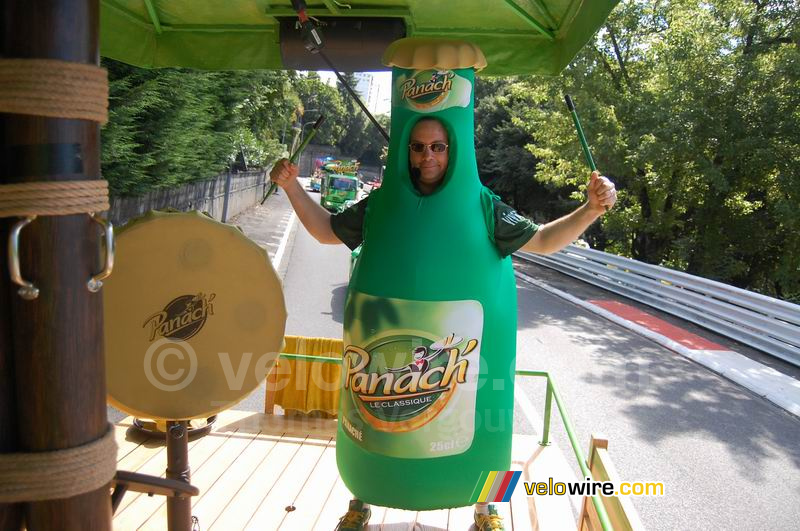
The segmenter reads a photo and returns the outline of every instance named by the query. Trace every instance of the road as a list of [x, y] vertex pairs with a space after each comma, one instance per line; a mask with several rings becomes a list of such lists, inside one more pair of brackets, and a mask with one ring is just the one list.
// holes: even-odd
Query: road
[[[664, 482], [666, 497], [644, 497], [633, 500], [647, 529], [796, 529], [800, 514], [800, 419], [702, 366], [538, 288], [520, 282], [519, 291], [518, 367], [545, 369], [555, 378], [582, 444], [588, 444], [591, 433], [602, 433], [609, 438], [609, 450], [623, 480]], [[543, 407], [543, 390], [524, 381], [520, 384], [540, 411]], [[555, 430], [558, 441], [566, 441], [566, 435], [560, 427]], [[719, 342], [723, 339], [699, 332]], [[525, 430], [523, 422], [514, 429]], [[598, 290], [598, 297], [609, 297]]]

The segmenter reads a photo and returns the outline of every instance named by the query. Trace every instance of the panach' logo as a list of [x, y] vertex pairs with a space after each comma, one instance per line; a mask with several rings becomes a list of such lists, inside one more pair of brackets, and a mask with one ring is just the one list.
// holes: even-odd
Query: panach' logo
[[[408, 336], [395, 336], [385, 339], [368, 350], [350, 344], [344, 351], [344, 387], [351, 392], [354, 401], [365, 420], [378, 431], [403, 432], [417, 429], [434, 419], [448, 403], [458, 385], [465, 383], [468, 374], [469, 360], [463, 359], [478, 346], [477, 338], [465, 341], [461, 338], [451, 334], [439, 341], [428, 345], [419, 345], [421, 338]], [[387, 352], [398, 354], [403, 361], [399, 366], [389, 368], [381, 358], [385, 359]], [[419, 346], [410, 348], [413, 342]], [[378, 356], [379, 350], [384, 356]], [[457, 348], [463, 343], [463, 348]]]
[[213, 315], [213, 307], [212, 302], [215, 297], [213, 293], [207, 296], [201, 292], [196, 295], [182, 295], [169, 302], [164, 309], [148, 317], [143, 324], [143, 328], [150, 327], [149, 339], [151, 342], [159, 337], [176, 340], [187, 340], [199, 332], [204, 325], [209, 315]]
[[420, 109], [426, 109], [435, 106], [446, 98], [452, 89], [453, 81], [455, 73], [451, 71], [424, 70], [417, 73], [412, 77], [404, 81], [401, 86], [401, 99], [406, 100], [412, 105]]

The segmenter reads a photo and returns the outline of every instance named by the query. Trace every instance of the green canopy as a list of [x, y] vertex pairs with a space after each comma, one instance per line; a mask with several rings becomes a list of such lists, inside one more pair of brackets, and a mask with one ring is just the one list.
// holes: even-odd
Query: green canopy
[[[484, 75], [556, 74], [565, 67], [602, 24], [618, 0], [461, 0], [448, 2], [427, 0], [360, 0], [356, 3], [339, 0], [308, 1], [307, 14], [321, 22], [328, 55], [340, 70], [379, 70], [379, 58], [388, 42], [403, 36], [445, 37], [473, 42], [483, 50], [488, 62]], [[235, 69], [324, 69], [318, 59], [304, 49], [295, 23], [297, 16], [289, 0], [101, 0], [101, 55], [141, 67], [185, 67], [214, 70]]]

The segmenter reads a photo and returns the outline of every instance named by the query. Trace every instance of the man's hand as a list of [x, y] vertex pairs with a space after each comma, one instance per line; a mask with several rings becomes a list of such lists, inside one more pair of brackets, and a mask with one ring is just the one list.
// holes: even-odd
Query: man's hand
[[284, 189], [297, 179], [299, 172], [299, 166], [292, 164], [285, 158], [277, 161], [270, 173], [270, 179], [279, 186]]
[[589, 209], [600, 214], [614, 206], [617, 196], [614, 183], [604, 176], [600, 176], [598, 172], [596, 171], [591, 174], [587, 191], [588, 199], [587, 204]]
[[595, 171], [591, 175], [587, 191], [588, 201], [571, 213], [556, 220], [541, 226], [531, 239], [520, 250], [542, 254], [549, 254], [559, 251], [576, 239], [609, 208], [616, 203], [616, 191], [613, 183]]

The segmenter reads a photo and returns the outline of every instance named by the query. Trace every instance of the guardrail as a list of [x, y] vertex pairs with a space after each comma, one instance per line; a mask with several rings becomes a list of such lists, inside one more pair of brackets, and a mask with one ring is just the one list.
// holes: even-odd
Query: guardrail
[[721, 283], [662, 267], [651, 265], [603, 252], [571, 245], [562, 251], [549, 255], [518, 252], [515, 256], [553, 269], [581, 280], [674, 315], [750, 346], [800, 367], [800, 306]]

